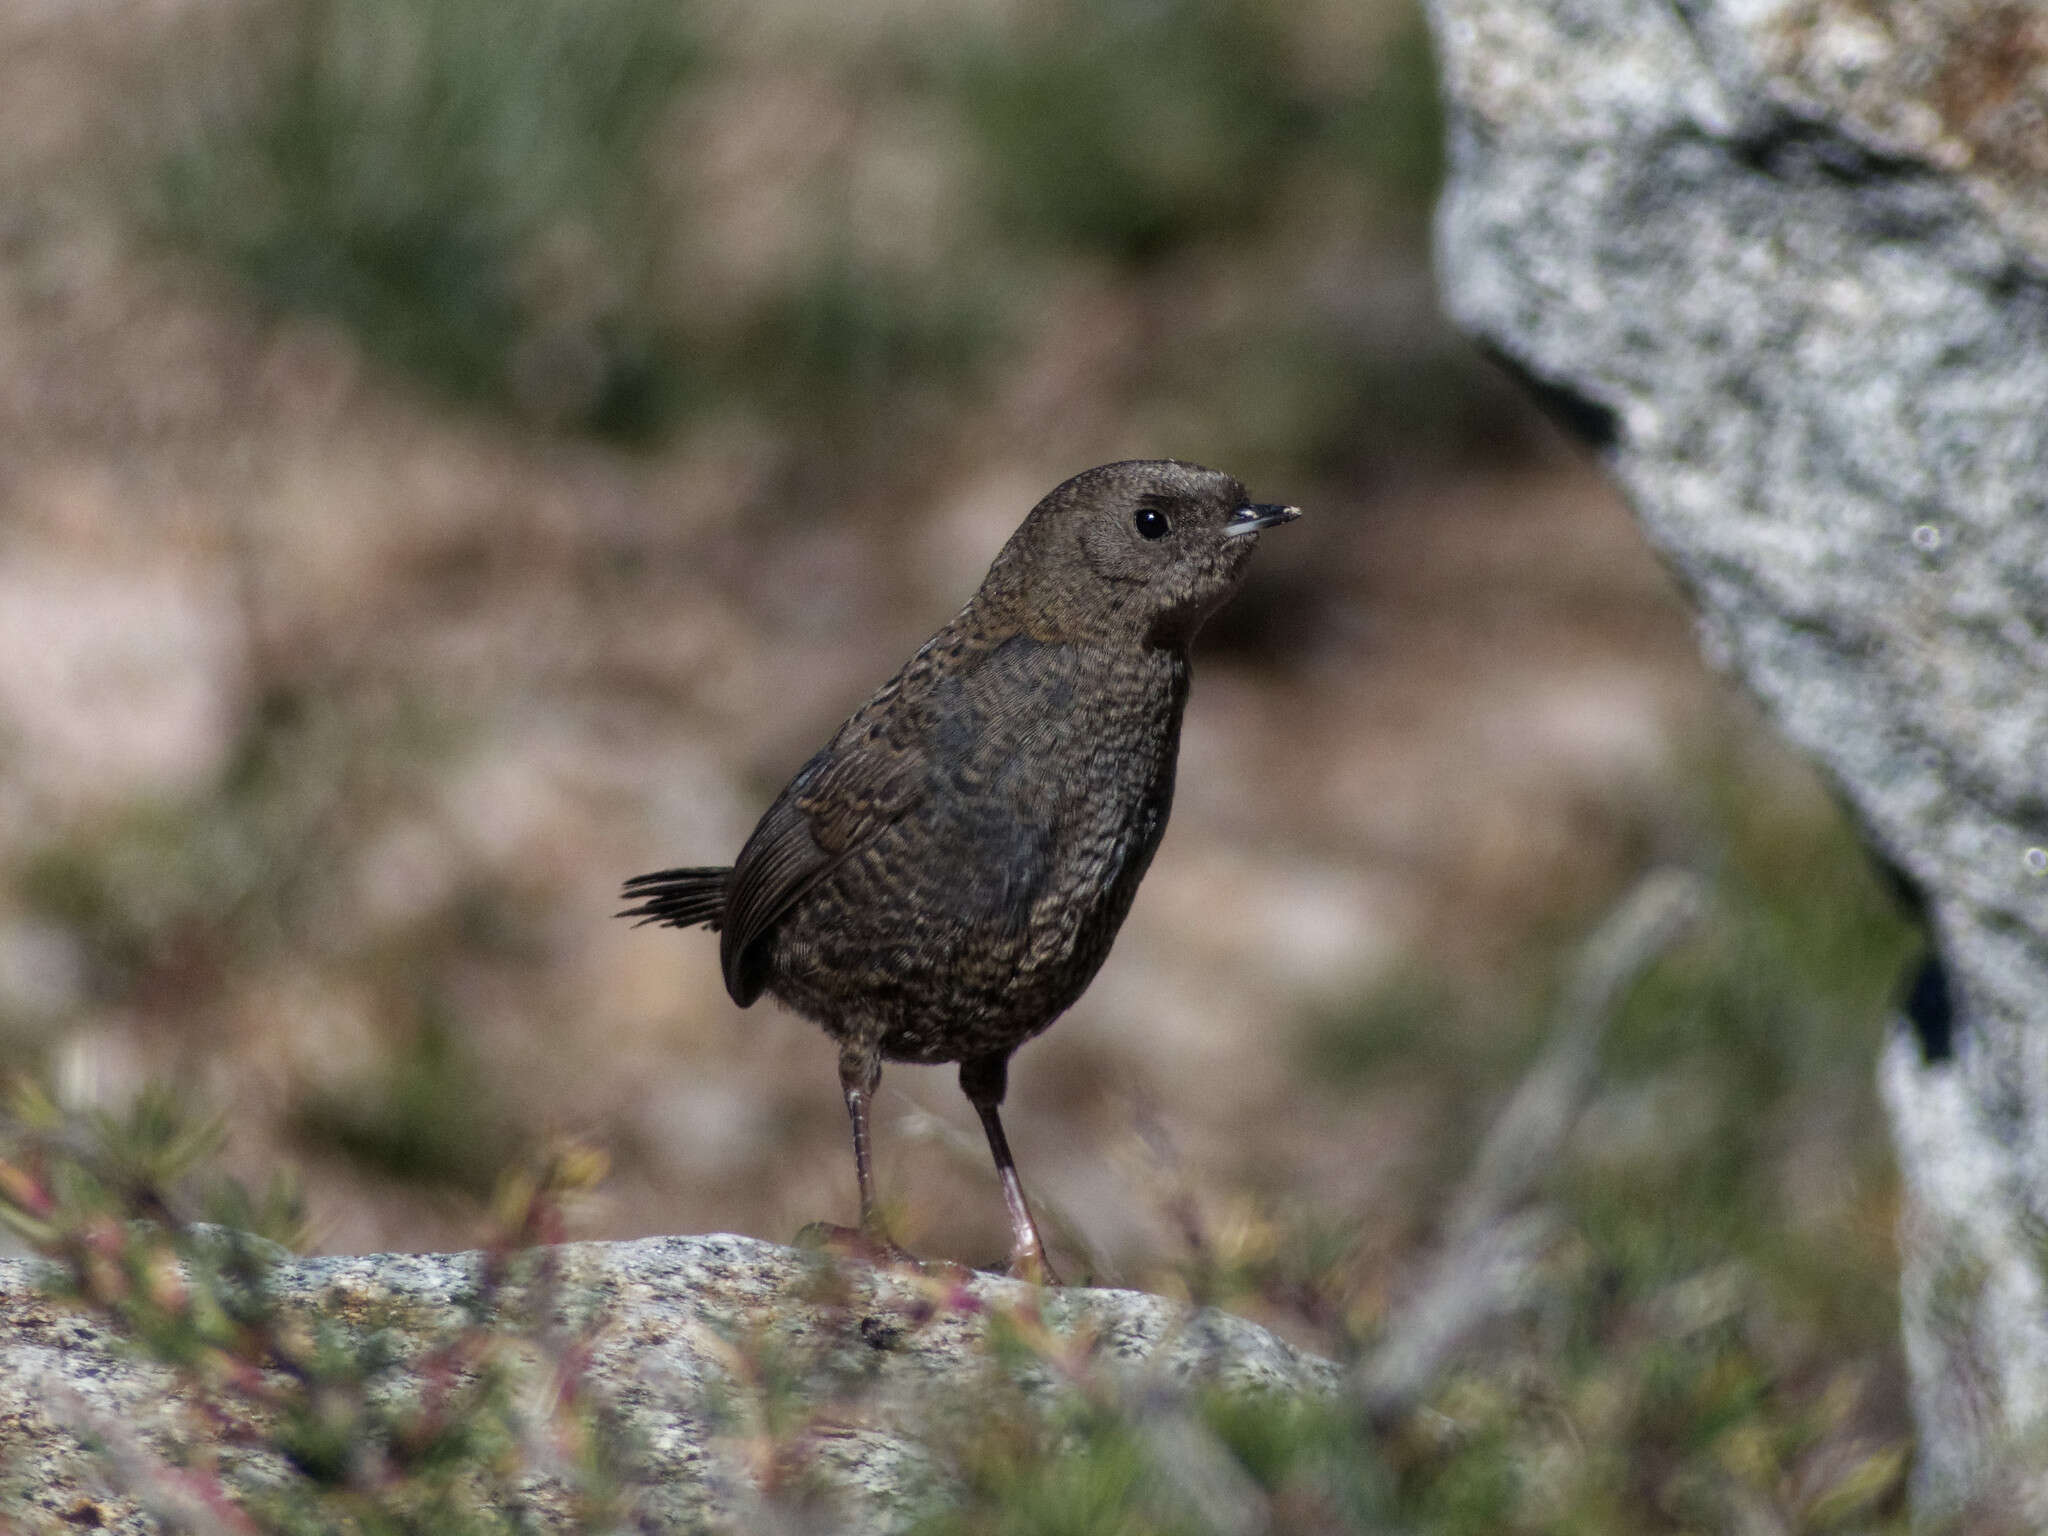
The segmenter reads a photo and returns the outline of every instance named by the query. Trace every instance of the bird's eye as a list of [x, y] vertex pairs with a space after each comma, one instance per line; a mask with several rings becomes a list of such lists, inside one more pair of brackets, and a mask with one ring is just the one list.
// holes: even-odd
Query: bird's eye
[[1170, 524], [1165, 514], [1153, 507], [1141, 507], [1135, 514], [1135, 527], [1142, 537], [1148, 540], [1157, 540], [1170, 532]]

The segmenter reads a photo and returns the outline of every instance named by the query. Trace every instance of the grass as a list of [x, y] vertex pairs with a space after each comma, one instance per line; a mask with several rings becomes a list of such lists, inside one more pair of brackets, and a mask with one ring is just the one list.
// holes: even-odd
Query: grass
[[[430, 720], [402, 699], [377, 708], [347, 708], [330, 678], [311, 694], [276, 688], [260, 695], [216, 784], [180, 802], [138, 803], [103, 821], [84, 824], [38, 849], [14, 870], [13, 893], [27, 911], [69, 933], [80, 947], [86, 991], [99, 1007], [146, 1011], [192, 1042], [209, 1040], [248, 982], [260, 983], [287, 955], [331, 986], [362, 998], [387, 1046], [376, 1068], [346, 1083], [295, 1082], [290, 1128], [308, 1148], [335, 1152], [374, 1175], [484, 1196], [528, 1144], [465, 1041], [468, 1022], [447, 1004], [449, 974], [479, 962], [515, 967], [532, 962], [516, 902], [498, 885], [473, 879], [396, 931], [331, 922], [345, 902], [363, 828], [423, 814], [422, 775], [449, 745], [450, 719]], [[26, 1036], [21, 1059], [34, 1059], [35, 1039]]]
[[801, 278], [768, 297], [723, 346], [718, 387], [795, 428], [831, 461], [826, 480], [838, 481], [850, 463], [863, 462], [881, 473], [900, 462], [900, 442], [909, 422], [923, 420], [941, 431], [952, 413], [979, 397], [987, 364], [1001, 346], [1003, 323], [996, 304], [970, 281], [924, 280], [869, 268], [835, 235]]
[[[211, 1170], [222, 1127], [190, 1116], [175, 1093], [152, 1089], [126, 1114], [67, 1118], [26, 1079], [13, 1079], [0, 1121], [0, 1219], [53, 1261], [47, 1285], [175, 1377], [190, 1409], [169, 1459], [136, 1445], [108, 1452], [109, 1484], [182, 1528], [245, 1532], [479, 1533], [529, 1531], [546, 1512], [589, 1531], [617, 1527], [616, 1493], [637, 1448], [587, 1378], [588, 1337], [557, 1317], [558, 1278], [548, 1245], [562, 1240], [562, 1205], [602, 1174], [601, 1158], [566, 1144], [502, 1184], [496, 1232], [458, 1322], [406, 1318], [395, 1305], [294, 1309], [280, 1299], [275, 1270], [288, 1250], [260, 1232], [296, 1241], [303, 1225], [287, 1189], [255, 1198]], [[3, 1454], [0, 1477], [37, 1479], [34, 1460]], [[62, 1519], [97, 1526], [105, 1516], [89, 1498]], [[231, 1227], [197, 1225], [198, 1214], [229, 1216]], [[555, 1481], [552, 1499], [536, 1492], [543, 1476]]]
[[[1714, 901], [1699, 932], [1647, 972], [1612, 1021], [1595, 1092], [1541, 1189], [1557, 1229], [1525, 1302], [1397, 1422], [1369, 1427], [1341, 1406], [1251, 1409], [1225, 1400], [1180, 1402], [1169, 1427], [1248, 1500], [1302, 1531], [1661, 1533], [1735, 1528], [1761, 1511], [1787, 1531], [1900, 1531], [1911, 1447], [1896, 1340], [1893, 1177], [1871, 1076], [1888, 1006], [1919, 943], [1838, 816], [1816, 796], [1730, 774], [1717, 779], [1695, 855], [1714, 870]], [[23, 891], [40, 914], [82, 935], [98, 989], [115, 996], [164, 985], [169, 956], [193, 950], [247, 958], [292, 926], [284, 847], [317, 857], [321, 821], [284, 793], [310, 717], [264, 710], [218, 792], [178, 821], [127, 823], [105, 842], [63, 845], [32, 867]], [[1160, 1428], [1104, 1379], [1046, 1422], [996, 1396], [965, 1426], [935, 1421], [929, 1438], [956, 1492], [923, 1526], [928, 1536], [1199, 1532], [1207, 1528], [1157, 1469]], [[408, 1021], [386, 1071], [299, 1105], [299, 1133], [385, 1176], [484, 1193], [522, 1147], [448, 1016], [432, 1007], [440, 946], [456, 954], [488, 939], [462, 903], [375, 964], [394, 1017]], [[1523, 1069], [1535, 1028], [1489, 1024], [1442, 979], [1420, 968], [1301, 1031], [1302, 1077], [1323, 1092], [1354, 1094], [1363, 1083], [1413, 1082], [1444, 1104], [1439, 1142], [1415, 1161], [1423, 1180], [1456, 1180], [1498, 1101]], [[1189, 1258], [1180, 1289], [1201, 1299], [1290, 1319], [1341, 1357], [1372, 1349], [1403, 1279], [1388, 1274], [1389, 1250], [1340, 1214], [1268, 1203], [1226, 1243]], [[205, 1141], [180, 1133], [166, 1101], [145, 1101], [127, 1123], [104, 1120], [95, 1134], [132, 1150], [102, 1157], [77, 1197], [97, 1209], [159, 1187]], [[765, 1365], [803, 1424], [805, 1380]], [[249, 1199], [239, 1219], [268, 1224], [266, 1201]]]
[[69, 929], [83, 946], [87, 986], [101, 999], [147, 992], [168, 1003], [206, 990], [222, 969], [286, 941], [337, 820], [350, 781], [371, 757], [396, 754], [392, 744], [295, 690], [265, 689], [250, 709], [216, 784], [181, 801], [135, 801], [103, 819], [76, 827], [32, 852], [14, 871], [15, 891], [28, 909]]
[[1009, 231], [1057, 240], [1133, 262], [1154, 260], [1194, 240], [1248, 225], [1266, 210], [1287, 151], [1302, 132], [1300, 102], [1282, 88], [1281, 37], [1264, 11], [1236, 0], [1176, 0], [1150, 5], [1124, 1], [1103, 7], [1067, 7], [1034, 13], [1016, 36], [993, 40], [964, 54], [959, 90], [988, 171], [988, 190], [997, 219]]
[[[1769, 1527], [1795, 1531], [1904, 1529], [1903, 1488], [1911, 1451], [1896, 1338], [1895, 1185], [1872, 1075], [1888, 1009], [1919, 943], [1838, 814], [1811, 795], [1728, 777], [1718, 786], [1710, 847], [1720, 863], [1712, 912], [1698, 934], [1651, 969], [1616, 1016], [1605, 1043], [1600, 1084], [1545, 1186], [1563, 1227], [1527, 1310], [1457, 1371], [1387, 1445], [1403, 1528], [1436, 1533], [1522, 1532], [1629, 1533]], [[1458, 1008], [1425, 980], [1407, 980], [1312, 1025], [1302, 1038], [1308, 1068], [1460, 1084], [1451, 1099], [1470, 1107], [1498, 1097], [1513, 1077], [1514, 1046], [1456, 1022]], [[1485, 1114], [1467, 1107], [1445, 1131], [1469, 1144]]]
[[496, 402], [540, 418], [626, 439], [651, 435], [675, 416], [688, 369], [650, 288], [659, 186], [650, 162], [656, 128], [693, 71], [698, 53], [676, 5], [654, 0], [283, 0], [260, 12], [254, 39], [238, 39], [230, 55], [251, 78], [233, 82], [161, 166], [161, 217], [173, 237], [216, 256], [277, 306], [326, 316], [356, 334], [371, 352], [461, 397]]
[[1118, 0], [1110, 5], [1038, 7], [1010, 32], [978, 38], [962, 51], [956, 87], [981, 157], [985, 187], [997, 225], [1010, 238], [1043, 240], [1143, 267], [1204, 241], [1253, 234], [1277, 214], [1284, 191], [1328, 164], [1373, 181], [1410, 219], [1427, 206], [1439, 174], [1440, 117], [1425, 36], [1415, 17], [1374, 77], [1333, 88], [1304, 81], [1287, 11], [1259, 0]]
[[1359, 459], [1479, 441], [1498, 429], [1502, 395], [1442, 328], [1418, 344], [1332, 313], [1298, 275], [1270, 282], [1319, 237], [1317, 209], [1341, 206], [1419, 264], [1439, 169], [1440, 113], [1420, 14], [1405, 14], [1373, 57], [1324, 79], [1302, 62], [1316, 47], [1301, 18], [1263, 0], [1121, 0], [1108, 7], [1055, 6], [998, 27], [964, 14], [871, 47], [829, 85], [850, 113], [910, 103], [961, 212], [909, 266], [861, 241], [878, 214], [853, 202], [888, 157], [851, 128], [825, 165], [789, 171], [792, 218], [767, 264], [788, 273], [734, 302], [700, 262], [726, 232], [699, 225], [695, 189], [719, 148], [681, 139], [694, 92], [745, 65], [672, 0], [249, 0], [250, 26], [201, 38], [177, 66], [189, 103], [156, 166], [149, 216], [171, 241], [220, 263], [278, 313], [317, 317], [353, 336], [370, 355], [467, 405], [635, 446], [657, 444], [686, 422], [740, 408], [819, 440], [835, 458], [878, 459], [869, 441], [942, 436], [984, 401], [993, 371], [1026, 348], [1041, 299], [1106, 257], [1138, 297], [1157, 273], [1204, 249], [1255, 257], [1263, 303], [1231, 303], [1222, 323], [1180, 314], [1147, 346], [1146, 392], [1174, 404], [1172, 420], [1204, 423], [1204, 451], [1256, 469], [1334, 471]]
[[741, 401], [780, 417], [886, 416], [905, 388], [962, 378], [987, 342], [987, 327], [972, 293], [948, 295], [877, 269], [846, 245], [838, 177], [820, 177], [808, 211], [818, 250], [735, 319], [694, 293], [686, 146], [673, 138], [692, 88], [711, 68], [687, 7], [667, 0], [272, 0], [256, 12], [261, 25], [227, 43], [230, 73], [157, 169], [154, 218], [169, 239], [219, 261], [278, 311], [320, 317], [352, 334], [371, 355], [460, 401], [625, 444], [653, 444], [692, 413]]
[[489, 1194], [505, 1168], [524, 1155], [524, 1139], [475, 1055], [465, 1047], [446, 1008], [430, 997], [421, 1002], [414, 1025], [374, 1076], [349, 1086], [311, 1086], [295, 1108], [295, 1131], [310, 1146], [333, 1149], [369, 1173], [407, 1183], [441, 1185], [480, 1196]]

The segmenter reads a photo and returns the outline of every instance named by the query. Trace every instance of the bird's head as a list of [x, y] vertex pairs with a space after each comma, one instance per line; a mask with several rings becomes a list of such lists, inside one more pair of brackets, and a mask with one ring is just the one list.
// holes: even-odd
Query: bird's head
[[1175, 460], [1133, 460], [1091, 468], [1059, 485], [1034, 508], [992, 567], [983, 591], [1021, 609], [1021, 620], [1043, 639], [1133, 640], [1155, 646], [1183, 646], [1241, 584], [1260, 530], [1298, 517], [1297, 507], [1253, 503], [1243, 485], [1228, 474]]

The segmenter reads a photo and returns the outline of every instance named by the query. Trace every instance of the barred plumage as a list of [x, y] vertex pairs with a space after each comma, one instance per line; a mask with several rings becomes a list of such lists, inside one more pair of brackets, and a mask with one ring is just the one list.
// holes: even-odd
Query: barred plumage
[[1077, 475], [1042, 500], [1000, 552], [978, 593], [802, 767], [764, 815], [731, 868], [680, 868], [627, 882], [627, 918], [718, 930], [725, 985], [742, 1007], [766, 991], [823, 1026], [840, 1044], [841, 1081], [854, 1127], [864, 1231], [879, 1237], [868, 1157], [868, 1105], [885, 1059], [961, 1063], [961, 1084], [984, 1121], [1015, 1229], [1014, 1268], [1050, 1275], [997, 1116], [1011, 1053], [1075, 1002], [1104, 960], [1166, 825], [1189, 675], [1187, 647], [1198, 627], [1239, 585], [1260, 529], [1291, 519], [1296, 509], [1255, 504], [1229, 475], [1174, 461], [1127, 461]]

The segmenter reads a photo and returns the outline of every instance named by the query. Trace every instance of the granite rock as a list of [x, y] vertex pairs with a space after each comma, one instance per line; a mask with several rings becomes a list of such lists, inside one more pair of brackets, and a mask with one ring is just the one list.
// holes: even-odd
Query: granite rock
[[[1025, 1317], [1086, 1358], [1135, 1403], [1195, 1385], [1296, 1396], [1332, 1391], [1337, 1370], [1242, 1319], [1130, 1291], [1040, 1290], [983, 1273], [938, 1280], [833, 1263], [817, 1254], [730, 1235], [571, 1244], [557, 1249], [556, 1312], [595, 1340], [586, 1378], [622, 1416], [635, 1474], [624, 1496], [634, 1530], [748, 1532], [803, 1528], [862, 1533], [901, 1530], [945, 1493], [947, 1469], [930, 1451], [934, 1426], [971, 1424], [1006, 1392], [1045, 1402], [1060, 1392], [1052, 1370], [996, 1360], [985, 1346], [993, 1319]], [[36, 1263], [0, 1260], [0, 1507], [23, 1533], [91, 1528], [140, 1533], [178, 1525], [177, 1490], [134, 1470], [172, 1463], [192, 1430], [178, 1377], [141, 1356], [90, 1315], [44, 1297]], [[388, 1330], [404, 1350], [459, 1326], [476, 1287], [481, 1255], [466, 1253], [279, 1259], [273, 1285], [284, 1314]], [[758, 1461], [760, 1386], [748, 1362], [769, 1356], [798, 1371], [811, 1417], [801, 1448], [812, 1493], [801, 1528], [763, 1494]], [[230, 1453], [222, 1463], [230, 1489], [287, 1474], [267, 1454]], [[543, 1524], [567, 1529], [566, 1505], [543, 1486], [532, 1495]]]
[[1741, 679], [1784, 734], [1822, 764], [1930, 930], [1933, 962], [1912, 987], [1881, 1076], [1904, 1177], [1905, 1336], [1921, 1440], [1915, 1493], [1928, 1516], [1995, 1496], [2048, 1520], [2048, 1285], [2039, 1233], [2048, 1229], [2048, 175], [2048, 7], [1962, 0], [1431, 0], [1451, 131], [1449, 182], [1437, 223], [1440, 277], [1453, 317], [1516, 368], [1613, 470], [1649, 538], [1696, 598], [1706, 653]]

